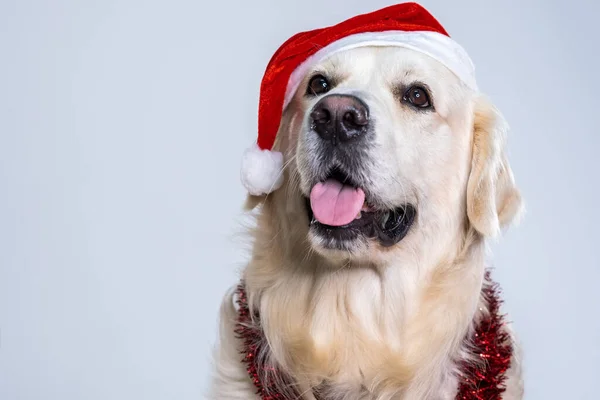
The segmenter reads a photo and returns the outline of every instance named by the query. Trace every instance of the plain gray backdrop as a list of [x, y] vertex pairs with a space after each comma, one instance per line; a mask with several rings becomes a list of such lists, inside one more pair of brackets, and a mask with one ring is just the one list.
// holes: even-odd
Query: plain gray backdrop
[[[237, 172], [242, 151], [255, 139], [258, 90], [264, 68], [276, 48], [295, 32], [332, 24], [359, 13], [375, 10], [393, 2], [378, 0], [256, 0], [252, 1], [148, 0], [0, 0], [0, 400], [188, 400], [204, 398], [210, 371], [210, 350], [215, 337], [218, 306], [225, 289], [234, 284], [247, 256], [234, 236], [239, 232], [244, 194]], [[493, 246], [495, 275], [504, 288], [507, 309], [524, 346], [527, 399], [597, 400], [600, 374], [600, 273], [598, 121], [600, 91], [596, 0], [542, 1], [427, 0], [422, 2], [469, 52], [477, 66], [479, 84], [510, 122], [509, 151], [515, 175], [529, 210], [521, 225]]]

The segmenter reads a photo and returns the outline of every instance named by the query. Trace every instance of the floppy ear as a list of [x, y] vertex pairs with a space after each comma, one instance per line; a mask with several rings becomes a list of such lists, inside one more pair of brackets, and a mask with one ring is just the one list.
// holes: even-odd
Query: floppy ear
[[508, 127], [505, 120], [499, 112], [487, 99], [481, 97], [476, 100], [474, 111], [474, 120], [472, 150], [472, 165], [467, 187], [467, 212], [468, 218], [473, 227], [484, 236], [494, 237], [505, 227], [515, 220], [522, 210], [522, 202], [520, 194], [515, 185], [513, 174], [505, 153], [505, 143]]

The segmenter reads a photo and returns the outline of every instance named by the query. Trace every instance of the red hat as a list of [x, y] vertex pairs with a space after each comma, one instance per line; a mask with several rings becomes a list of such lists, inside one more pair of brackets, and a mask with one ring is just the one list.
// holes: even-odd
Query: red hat
[[256, 144], [245, 152], [242, 162], [241, 178], [244, 185], [250, 194], [255, 195], [267, 194], [279, 188], [283, 182], [283, 154], [271, 151], [277, 134], [282, 114], [306, 74], [318, 63], [338, 52], [358, 47], [375, 46], [391, 46], [409, 48], [425, 54], [442, 63], [472, 89], [477, 90], [473, 64], [464, 49], [452, 39], [440, 24], [426, 9], [415, 3], [404, 3], [384, 8], [374, 12], [357, 16], [330, 27], [299, 33], [287, 40], [275, 53], [268, 64], [261, 84], [258, 115], [258, 136]]

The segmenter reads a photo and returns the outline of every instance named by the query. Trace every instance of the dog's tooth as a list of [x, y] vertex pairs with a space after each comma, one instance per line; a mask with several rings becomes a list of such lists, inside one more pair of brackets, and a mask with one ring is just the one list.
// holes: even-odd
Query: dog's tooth
[[355, 218], [356, 219], [360, 219], [362, 217], [362, 213], [360, 210]]
[[390, 212], [388, 211], [383, 214], [383, 215], [381, 223], [381, 227], [385, 229], [385, 227], [386, 223], [389, 218]]

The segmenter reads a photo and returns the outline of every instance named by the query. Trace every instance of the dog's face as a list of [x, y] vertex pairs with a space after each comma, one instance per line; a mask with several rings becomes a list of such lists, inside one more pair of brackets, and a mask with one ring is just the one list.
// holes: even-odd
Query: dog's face
[[[498, 177], [494, 172], [480, 173], [479, 181], [491, 180], [492, 193], [468, 194], [468, 186], [472, 186], [473, 193], [482, 182], [470, 184], [470, 178], [476, 170], [497, 169], [492, 163], [505, 167], [512, 188], [512, 175], [501, 159], [501, 152], [493, 136], [495, 127], [490, 128], [484, 146], [489, 142], [492, 150], [481, 163], [473, 157], [477, 118], [478, 96], [439, 62], [421, 53], [408, 49], [387, 47], [381, 48], [365, 47], [339, 53], [322, 62], [306, 75], [284, 115], [278, 138], [288, 159], [287, 191], [299, 197], [305, 209], [308, 239], [312, 247], [327, 258], [363, 258], [373, 260], [391, 252], [415, 251], [414, 245], [429, 242], [451, 240], [464, 228], [469, 206], [475, 210], [468, 215], [472, 221], [479, 212], [480, 231], [497, 229], [499, 215], [496, 192]], [[485, 115], [492, 113], [492, 108], [486, 106]]]

